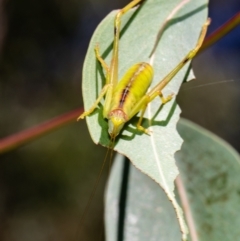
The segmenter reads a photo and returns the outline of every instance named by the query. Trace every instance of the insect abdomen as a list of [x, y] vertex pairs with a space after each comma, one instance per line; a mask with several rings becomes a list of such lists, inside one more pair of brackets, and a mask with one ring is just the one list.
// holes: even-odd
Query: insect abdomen
[[121, 109], [125, 114], [127, 116], [131, 111], [134, 106], [146, 93], [150, 84], [151, 84], [153, 76], [153, 68], [147, 63], [138, 63], [140, 64], [136, 64], [129, 69], [124, 76], [120, 81], [113, 92], [113, 96], [111, 104], [110, 112], [117, 109]]

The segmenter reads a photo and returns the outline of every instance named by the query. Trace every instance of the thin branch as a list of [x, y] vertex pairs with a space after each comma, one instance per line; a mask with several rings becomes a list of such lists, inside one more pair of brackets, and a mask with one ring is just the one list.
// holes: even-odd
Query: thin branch
[[28, 129], [20, 132], [1, 139], [0, 140], [0, 154], [11, 150], [21, 146], [46, 134], [57, 129], [74, 121], [76, 121], [77, 117], [83, 112], [83, 108], [78, 108], [80, 109], [77, 109], [59, 116], [52, 119], [34, 127]]
[[215, 43], [222, 38], [239, 25], [240, 25], [240, 12], [239, 12], [235, 15], [221, 26], [216, 30], [208, 36], [206, 38], [200, 50], [201, 51], [202, 51], [209, 47]]

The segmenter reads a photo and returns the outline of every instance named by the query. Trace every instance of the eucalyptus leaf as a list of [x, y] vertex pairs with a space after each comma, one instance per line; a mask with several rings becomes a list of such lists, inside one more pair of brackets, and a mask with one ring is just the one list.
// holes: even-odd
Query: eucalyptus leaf
[[[115, 159], [108, 182], [108, 184], [105, 195], [105, 231], [106, 241], [147, 241], [180, 241], [182, 236], [180, 230], [177, 217], [173, 207], [166, 194], [160, 186], [146, 175], [141, 172], [132, 165], [130, 165], [130, 169], [127, 178], [125, 165], [126, 166], [129, 160], [125, 160], [124, 156], [118, 154]], [[121, 203], [123, 188], [126, 188], [126, 198], [124, 207]], [[127, 180], [127, 186], [124, 187], [123, 182]], [[123, 216], [124, 220], [120, 217]]]
[[[175, 102], [174, 98], [160, 109], [161, 103], [159, 99], [154, 100], [148, 107], [146, 113], [143, 124], [146, 127], [150, 126], [152, 133], [150, 136], [144, 134], [137, 131], [135, 127], [137, 118], [133, 118], [125, 127], [122, 133], [116, 141], [114, 149], [128, 157], [137, 168], [157, 182], [164, 189], [172, 203], [178, 216], [181, 229], [185, 240], [187, 229], [183, 219], [182, 213], [174, 197], [174, 180], [178, 174], [178, 170], [175, 164], [174, 153], [181, 148], [182, 140], [176, 130], [176, 126], [180, 113], [180, 109]], [[146, 0], [140, 7], [133, 9], [123, 16], [120, 44], [119, 57], [119, 78], [121, 78], [126, 70], [135, 63], [140, 62], [148, 62], [150, 54], [155, 42], [157, 34], [163, 22], [173, 9], [179, 4], [180, 0]], [[207, 17], [207, 0], [194, 0], [185, 5], [169, 23], [166, 28], [162, 36], [155, 52], [155, 57], [153, 65], [155, 75], [151, 86], [154, 86], [180, 62], [191, 49], [195, 47], [201, 28]], [[84, 64], [83, 75], [83, 93], [85, 110], [89, 109], [96, 99], [104, 84], [104, 73], [94, 54], [94, 48], [96, 44], [99, 44], [102, 55], [106, 62], [110, 63], [113, 38], [113, 22], [117, 11], [112, 11], [100, 24], [92, 37]], [[99, 143], [105, 146], [109, 146], [109, 137], [107, 131], [107, 121], [102, 118], [102, 111], [104, 100], [97, 110], [90, 116], [86, 118], [90, 133], [92, 138], [95, 143]], [[164, 88], [163, 93], [166, 96], [172, 93], [176, 95], [186, 75], [189, 66], [187, 64], [168, 85]]]
[[[240, 156], [231, 146], [213, 134], [199, 126], [187, 120], [181, 119], [178, 125], [178, 129], [184, 141], [182, 148], [176, 155], [177, 163], [180, 169], [180, 175], [186, 194], [186, 200], [183, 204], [185, 211], [189, 212], [193, 220], [188, 220], [191, 234], [195, 232], [196, 236], [194, 240], [203, 241], [226, 241], [239, 240], [240, 234], [239, 226], [240, 224], [240, 214], [239, 216], [240, 204], [239, 186], [240, 180]], [[127, 176], [126, 171], [123, 167], [126, 163], [123, 156], [118, 155], [116, 159], [110, 175], [105, 195], [105, 220], [106, 240], [111, 241], [143, 241], [147, 240], [156, 241], [181, 241], [181, 234], [177, 223], [178, 221], [173, 208], [164, 191], [160, 188], [148, 177], [131, 165]], [[124, 207], [120, 207], [120, 204], [124, 187], [126, 190]], [[123, 224], [119, 225], [122, 220], [119, 217], [124, 214]], [[182, 189], [178, 189], [179, 193], [180, 198], [182, 195]], [[123, 185], [125, 180], [129, 181], [127, 185]], [[121, 240], [118, 235], [123, 235]], [[187, 240], [192, 240], [190, 235]]]
[[177, 152], [176, 158], [184, 188], [187, 193], [187, 198], [188, 202], [184, 204], [190, 212], [193, 219], [191, 226], [195, 229], [199, 241], [211, 240], [212, 241], [226, 241], [239, 240], [240, 234], [240, 217], [239, 213], [240, 209], [240, 156], [230, 145], [215, 135], [191, 122], [184, 120], [178, 126], [179, 133], [184, 140], [184, 143], [180, 152]]

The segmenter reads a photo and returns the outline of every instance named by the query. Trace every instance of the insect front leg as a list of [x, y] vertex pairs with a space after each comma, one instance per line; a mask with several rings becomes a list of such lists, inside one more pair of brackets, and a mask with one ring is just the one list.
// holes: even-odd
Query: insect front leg
[[151, 94], [152, 95], [147, 94], [142, 98], [136, 106], [136, 108], [134, 108], [132, 114], [131, 112], [131, 116], [136, 114], [137, 112], [141, 111], [141, 114], [138, 121], [137, 126], [136, 126], [138, 130], [144, 132], [144, 133], [149, 135], [151, 132], [147, 129], [146, 129], [142, 126], [142, 122], [146, 109], [148, 105], [155, 97], [159, 96], [161, 100], [162, 103], [161, 104], [163, 105], [170, 101], [173, 97], [173, 94], [171, 94], [166, 97], [164, 97], [161, 91], [158, 90]]
[[138, 130], [144, 132], [144, 133], [149, 135], [150, 133], [150, 131], [146, 129], [142, 126], [142, 122], [148, 103], [152, 101], [151, 96], [150, 96], [147, 94], [145, 94], [136, 104], [130, 113], [129, 112], [128, 119], [130, 119], [134, 116], [140, 111], [141, 111], [141, 113], [136, 127], [137, 127]]
[[110, 84], [106, 84], [101, 91], [99, 96], [92, 106], [88, 111], [82, 112], [84, 113], [80, 115], [77, 119], [77, 120], [81, 119], [85, 119], [83, 118], [91, 114], [97, 107], [99, 103], [104, 96], [107, 92], [109, 88], [112, 85]]
[[144, 128], [142, 125], [142, 123], [143, 117], [147, 107], [147, 103], [146, 105], [144, 105], [142, 110], [141, 113], [141, 114], [136, 127], [137, 127], [138, 130], [143, 132], [148, 135], [150, 135], [150, 131], [149, 130]]

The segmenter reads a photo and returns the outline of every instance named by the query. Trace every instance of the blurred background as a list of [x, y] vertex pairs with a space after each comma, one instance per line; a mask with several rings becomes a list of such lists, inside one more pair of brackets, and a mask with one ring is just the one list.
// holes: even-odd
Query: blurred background
[[[94, 30], [103, 17], [107, 15], [111, 10], [123, 7], [128, 1], [94, 0], [0, 0], [0, 138], [33, 126], [61, 114], [82, 106], [81, 85], [82, 65], [89, 41]], [[74, 123], [41, 138], [23, 147], [0, 156], [0, 241], [41, 241], [98, 240], [102, 232], [103, 191], [107, 170], [102, 178], [79, 238], [75, 239], [75, 233], [78, 228], [79, 222], [103, 160], [106, 149], [100, 147], [93, 144], [90, 138], [84, 121], [78, 123]], [[193, 66], [197, 80], [184, 84], [178, 97], [178, 102], [182, 110], [182, 116], [191, 120], [210, 130], [227, 141], [240, 152], [240, 26], [209, 49], [197, 56], [193, 62]], [[209, 16], [213, 19], [209, 31], [210, 33], [236, 13], [240, 11], [240, 2], [236, 0], [210, 0]], [[216, 83], [211, 85], [204, 85], [209, 83]]]

